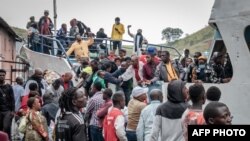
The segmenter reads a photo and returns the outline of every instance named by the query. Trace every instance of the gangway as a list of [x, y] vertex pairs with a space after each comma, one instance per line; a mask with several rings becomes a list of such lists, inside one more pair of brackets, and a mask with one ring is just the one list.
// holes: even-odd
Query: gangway
[[[70, 47], [64, 47], [61, 43], [55, 36], [51, 36], [37, 35], [40, 40], [39, 41], [34, 43], [28, 39], [28, 42], [22, 46], [21, 51], [25, 53], [30, 64], [32, 68], [40, 68], [44, 70], [48, 69], [56, 72], [60, 74], [71, 71], [74, 73], [75, 71], [75, 65], [76, 61], [74, 57], [75, 56], [68, 56], [67, 57], [66, 52], [69, 48]], [[98, 53], [102, 51], [106, 53], [108, 53], [111, 48], [112, 50], [112, 40], [107, 38], [103, 39], [94, 38], [94, 42], [93, 47], [89, 49], [91, 54], [96, 53], [98, 57]], [[176, 58], [180, 58], [181, 54], [176, 49], [172, 47], [168, 47], [163, 45], [147, 44], [147, 46], [152, 46], [156, 47], [159, 51], [165, 50], [169, 50], [172, 56]], [[98, 40], [103, 40], [104, 43], [103, 43], [106, 48], [104, 49], [100, 48], [98, 44]], [[129, 46], [133, 46], [133, 41], [125, 40], [121, 41], [126, 44], [132, 44]], [[128, 48], [125, 44], [124, 47], [131, 55], [132, 49], [133, 48]], [[68, 37], [68, 41], [72, 41], [68, 44], [72, 44], [74, 40], [73, 37]], [[87, 38], [83, 38], [84, 41]], [[61, 52], [59, 56], [58, 52]], [[49, 54], [48, 52], [49, 49]]]

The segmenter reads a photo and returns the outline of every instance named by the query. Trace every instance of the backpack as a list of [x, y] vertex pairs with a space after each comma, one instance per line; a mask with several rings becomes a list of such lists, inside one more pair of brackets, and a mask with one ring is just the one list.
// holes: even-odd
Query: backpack
[[67, 124], [67, 120], [64, 120], [59, 117], [55, 127], [55, 141], [71, 141], [71, 133], [70, 129], [71, 130], [69, 125]]

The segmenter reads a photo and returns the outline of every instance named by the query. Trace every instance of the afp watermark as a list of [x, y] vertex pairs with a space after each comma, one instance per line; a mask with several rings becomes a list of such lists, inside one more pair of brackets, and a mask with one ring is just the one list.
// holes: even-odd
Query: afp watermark
[[189, 125], [188, 128], [188, 140], [190, 141], [194, 141], [204, 139], [209, 139], [207, 138], [214, 139], [242, 139], [240, 140], [249, 139], [250, 137], [250, 125], [211, 125]]

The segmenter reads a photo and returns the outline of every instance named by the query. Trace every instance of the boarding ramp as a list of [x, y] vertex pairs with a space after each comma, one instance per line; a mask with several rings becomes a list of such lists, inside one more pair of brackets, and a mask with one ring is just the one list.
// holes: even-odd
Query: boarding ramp
[[[74, 55], [68, 56], [67, 57], [66, 52], [74, 41], [74, 37], [68, 37], [66, 41], [69, 41], [67, 46], [64, 46], [56, 36], [51, 36], [37, 35], [38, 41], [34, 42], [28, 38], [28, 43], [21, 48], [21, 52], [23, 52], [27, 58], [32, 68], [40, 68], [44, 70], [52, 70], [58, 73], [58, 74], [62, 74], [66, 72], [71, 72], [75, 75], [77, 65], [80, 65], [76, 61]], [[100, 52], [104, 52], [108, 55], [109, 51], [112, 50], [112, 44], [113, 40], [107, 38], [103, 39], [94, 38], [94, 44], [89, 48], [90, 54], [90, 59], [93, 59], [98, 56]], [[169, 47], [165, 45], [147, 44], [142, 46], [145, 50], [149, 47], [155, 47], [158, 52], [158, 57], [162, 51], [169, 51], [171, 58], [179, 60], [181, 55], [177, 49], [173, 47]], [[131, 56], [133, 53], [133, 48], [134, 42], [127, 40], [122, 40], [122, 48], [126, 49], [127, 53], [127, 56]], [[164, 98], [166, 101], [166, 93], [167, 95], [166, 89], [167, 83], [160, 82], [162, 86], [162, 90], [164, 94]], [[87, 40], [84, 37], [83, 40]], [[74, 83], [77, 84], [77, 82]]]

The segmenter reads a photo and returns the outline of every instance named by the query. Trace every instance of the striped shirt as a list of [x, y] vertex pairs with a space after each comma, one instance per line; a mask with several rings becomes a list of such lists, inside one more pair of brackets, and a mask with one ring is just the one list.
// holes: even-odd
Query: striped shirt
[[101, 91], [100, 91], [96, 93], [95, 93], [93, 97], [89, 100], [86, 110], [86, 114], [87, 113], [92, 115], [90, 120], [90, 124], [88, 125], [93, 125], [98, 127], [102, 127], [99, 122], [99, 118], [98, 118], [96, 113], [99, 108], [104, 104], [103, 95]]

